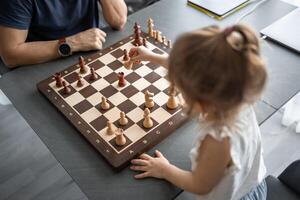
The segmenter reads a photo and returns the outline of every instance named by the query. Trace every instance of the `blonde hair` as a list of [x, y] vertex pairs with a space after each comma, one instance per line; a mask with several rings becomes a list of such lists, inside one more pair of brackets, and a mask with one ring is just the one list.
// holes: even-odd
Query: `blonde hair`
[[265, 64], [260, 54], [259, 40], [255, 33], [248, 27], [244, 25], [236, 25], [222, 30], [216, 26], [212, 26], [184, 34], [177, 39], [169, 58], [169, 70], [168, 77], [171, 82], [175, 84], [182, 93], [186, 100], [191, 112], [196, 104], [200, 103], [205, 113], [209, 116], [217, 123], [221, 123], [235, 116], [239, 107], [244, 103], [254, 103], [260, 95], [266, 83], [267, 75]]

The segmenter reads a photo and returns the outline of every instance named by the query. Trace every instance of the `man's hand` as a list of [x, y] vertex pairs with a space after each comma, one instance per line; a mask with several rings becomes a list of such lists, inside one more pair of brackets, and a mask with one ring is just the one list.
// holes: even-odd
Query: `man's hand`
[[139, 159], [134, 159], [130, 162], [132, 163], [131, 169], [135, 171], [142, 171], [143, 173], [133, 176], [138, 179], [149, 177], [153, 177], [163, 179], [164, 177], [165, 172], [170, 166], [171, 165], [168, 160], [164, 157], [162, 153], [157, 150], [155, 152], [156, 157], [152, 157], [146, 154], [142, 154]]
[[92, 28], [69, 37], [66, 39], [68, 44], [71, 46], [72, 52], [83, 51], [97, 50], [102, 49], [103, 45], [103, 44], [106, 40], [105, 41], [106, 35], [106, 33], [101, 30], [97, 28]]

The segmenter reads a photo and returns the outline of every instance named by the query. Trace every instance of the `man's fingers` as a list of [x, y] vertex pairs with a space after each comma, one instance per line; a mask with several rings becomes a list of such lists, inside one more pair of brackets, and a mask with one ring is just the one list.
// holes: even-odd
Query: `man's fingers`
[[132, 164], [144, 166], [148, 164], [146, 160], [138, 159], [135, 159], [131, 160], [131, 162]]
[[97, 39], [98, 40], [102, 43], [105, 43], [106, 40], [105, 37], [101, 36], [98, 36]]
[[148, 160], [152, 158], [152, 157], [147, 154], [144, 153], [139, 156], [139, 157], [143, 159]]
[[134, 176], [136, 179], [140, 179], [144, 178], [149, 177], [150, 173], [149, 175], [149, 172], [143, 172], [145, 173], [138, 174]]
[[138, 171], [147, 171], [147, 167], [145, 166], [132, 165], [130, 168], [131, 170]]
[[100, 29], [98, 28], [95, 29], [95, 30], [98, 36], [106, 37], [106, 33]]

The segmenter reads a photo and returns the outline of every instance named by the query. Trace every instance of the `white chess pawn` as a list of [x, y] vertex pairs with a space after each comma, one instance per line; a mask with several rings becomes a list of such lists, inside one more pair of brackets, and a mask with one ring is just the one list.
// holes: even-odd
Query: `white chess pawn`
[[178, 103], [178, 99], [176, 95], [175, 87], [172, 85], [171, 85], [169, 93], [169, 98], [167, 102], [167, 107], [170, 109], [175, 109], [177, 108], [179, 104]]
[[144, 127], [149, 129], [149, 128], [153, 127], [153, 122], [150, 115], [150, 111], [147, 107], [144, 111], [144, 118], [143, 125]]
[[111, 121], [107, 121], [107, 127], [106, 131], [107, 135], [111, 135], [115, 134], [115, 130], [113, 129], [113, 125]]
[[153, 98], [154, 94], [149, 92], [148, 89], [145, 93], [145, 106], [148, 108], [153, 108], [155, 104], [154, 103]]
[[104, 97], [102, 97], [102, 99], [101, 104], [100, 104], [102, 109], [104, 110], [108, 110], [110, 108], [110, 104], [108, 103], [106, 98]]
[[121, 128], [117, 129], [116, 134], [115, 132], [116, 136], [115, 141], [118, 146], [122, 146], [126, 144], [126, 136], [125, 138], [123, 129], [119, 129]]
[[178, 101], [177, 97], [173, 94], [172, 93], [169, 97], [167, 104], [167, 107], [170, 109], [176, 109], [178, 106]]
[[120, 125], [124, 126], [128, 124], [128, 118], [127, 120], [126, 116], [124, 112], [120, 112], [120, 116], [119, 123]]

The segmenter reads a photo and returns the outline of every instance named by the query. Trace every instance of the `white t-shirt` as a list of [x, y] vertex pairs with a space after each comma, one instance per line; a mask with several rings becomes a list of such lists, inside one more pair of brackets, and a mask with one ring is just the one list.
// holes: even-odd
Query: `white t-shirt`
[[251, 106], [245, 106], [240, 112], [238, 117], [230, 127], [225, 126], [217, 128], [206, 122], [200, 120], [200, 134], [196, 144], [190, 153], [192, 164], [192, 169], [195, 169], [197, 164], [198, 150], [202, 141], [207, 134], [218, 140], [221, 140], [225, 137], [229, 137], [231, 146], [230, 149], [231, 158], [233, 163], [228, 169], [227, 167], [225, 174], [218, 184], [213, 188], [211, 192], [206, 195], [197, 195], [197, 200], [238, 200], [241, 198], [262, 182], [266, 174], [266, 170], [262, 154], [262, 147], [260, 131], [258, 125], [254, 111]]

